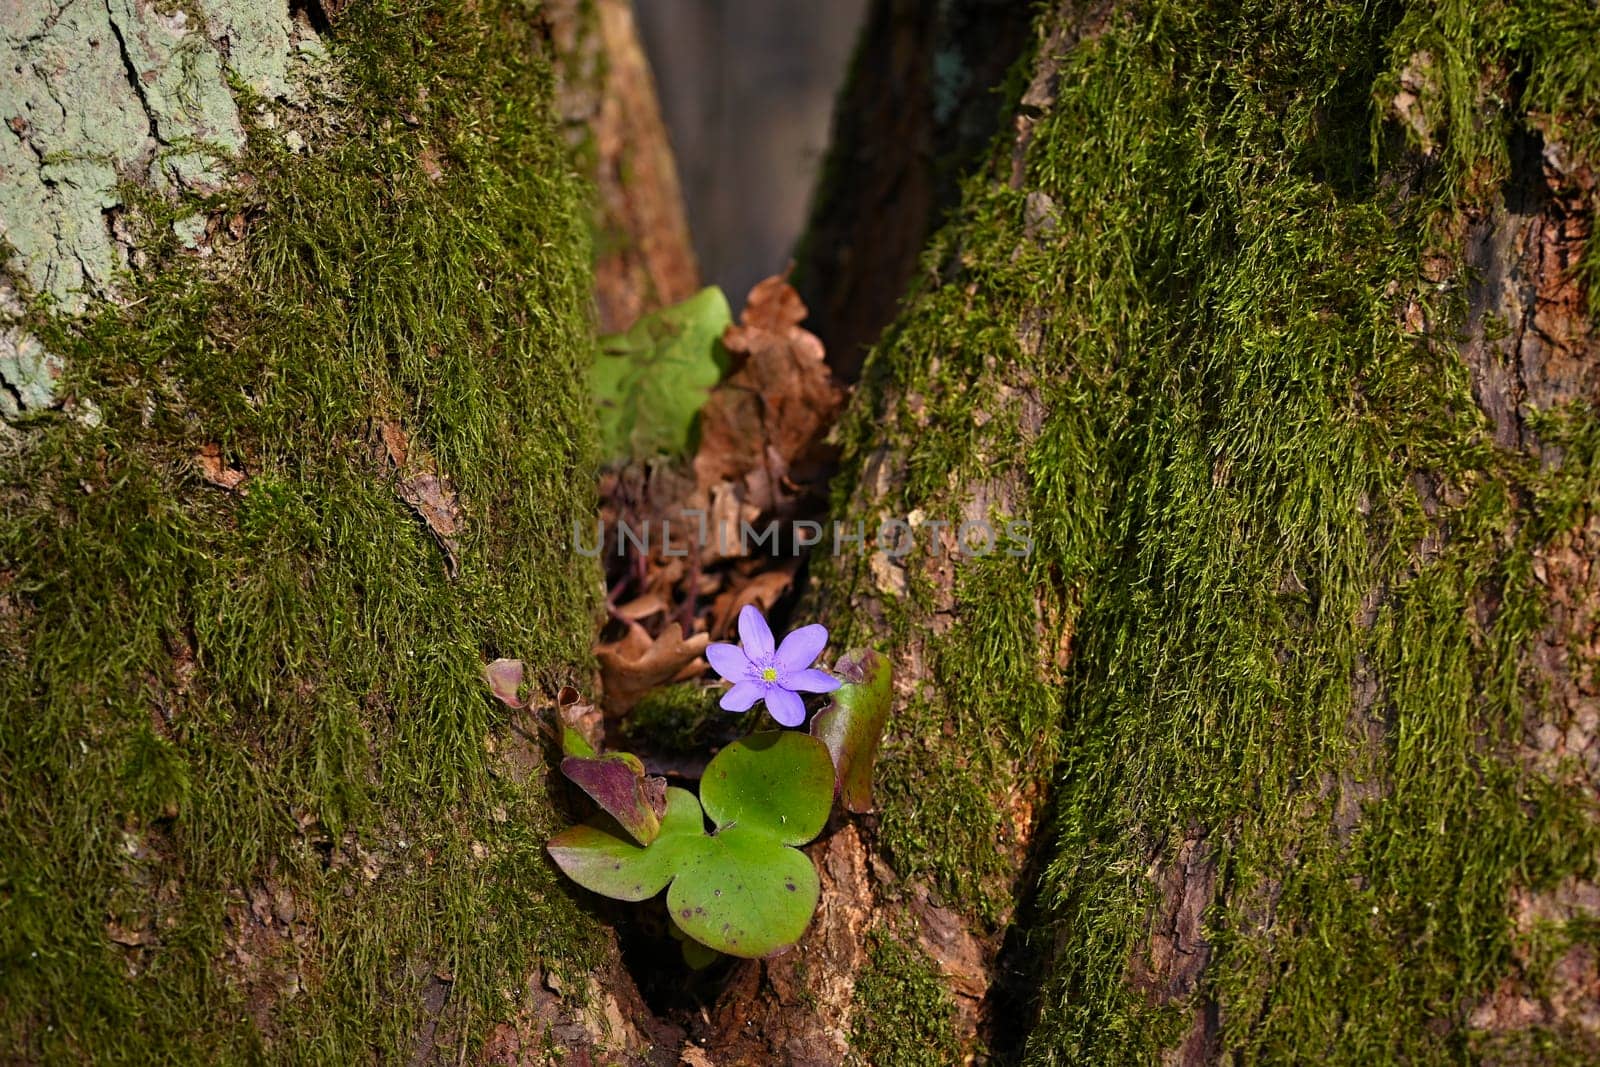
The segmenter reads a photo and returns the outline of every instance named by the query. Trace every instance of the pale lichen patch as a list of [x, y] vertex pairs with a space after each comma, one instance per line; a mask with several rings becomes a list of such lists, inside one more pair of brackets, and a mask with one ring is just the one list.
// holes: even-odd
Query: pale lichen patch
[[0, 326], [0, 416], [11, 420], [28, 411], [36, 411], [52, 406], [55, 401], [55, 383], [65, 367], [59, 357], [47, 351], [37, 338], [19, 326]]
[[229, 76], [266, 99], [288, 97], [297, 40], [312, 32], [291, 22], [287, 6], [262, 0], [213, 0], [165, 12], [142, 0], [49, 0], [0, 8], [0, 33], [7, 68], [0, 90], [0, 237], [10, 248], [9, 270], [31, 289], [72, 314], [85, 310], [92, 298], [113, 296], [127, 263], [126, 249], [113, 232], [113, 214], [124, 205], [123, 184], [132, 180], [165, 193], [211, 194], [226, 185], [229, 161], [245, 148], [246, 134]]

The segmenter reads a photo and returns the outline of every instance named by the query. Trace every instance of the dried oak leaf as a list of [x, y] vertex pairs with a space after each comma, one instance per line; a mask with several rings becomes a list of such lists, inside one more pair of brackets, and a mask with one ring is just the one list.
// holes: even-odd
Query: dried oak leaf
[[646, 569], [641, 596], [652, 596], [661, 598], [670, 604], [676, 601], [674, 591], [687, 572], [686, 560], [680, 557], [664, 558], [652, 555], [645, 562]]
[[707, 536], [701, 550], [702, 565], [709, 565], [723, 559], [737, 559], [749, 555], [751, 538], [742, 537], [742, 529], [747, 524], [753, 529], [759, 529], [756, 525], [761, 513], [761, 509], [743, 500], [739, 489], [729, 482], [722, 482], [710, 488], [706, 524]]
[[[844, 392], [831, 376], [820, 339], [798, 326], [808, 311], [796, 292], [782, 277], [770, 277], [752, 288], [738, 325], [728, 326], [722, 341], [738, 367], [713, 392], [701, 412], [701, 440], [694, 464], [699, 491], [707, 496], [722, 482], [745, 482], [745, 501], [765, 512], [780, 503], [779, 484], [793, 472], [805, 475], [824, 458], [824, 439], [843, 404]], [[759, 478], [746, 478], [759, 470]]]
[[600, 665], [603, 694], [602, 709], [607, 717], [614, 718], [625, 714], [649, 691], [661, 685], [694, 677], [707, 668], [701, 655], [710, 641], [710, 634], [701, 632], [684, 639], [681, 625], [673, 622], [653, 639], [643, 627], [632, 623], [622, 640], [598, 646], [596, 655]]
[[765, 613], [770, 610], [792, 583], [794, 573], [784, 570], [761, 572], [741, 583], [736, 581], [716, 598], [713, 607], [713, 624], [711, 630], [713, 634], [726, 635], [729, 631], [730, 624], [744, 606], [753, 604]]
[[201, 475], [209, 484], [228, 491], [238, 490], [241, 496], [245, 491], [239, 487], [247, 479], [243, 471], [227, 466], [222, 457], [220, 445], [212, 442], [203, 443], [194, 457]]
[[767, 510], [786, 510], [799, 500], [801, 486], [790, 478], [790, 462], [770, 443], [765, 449], [761, 462], [753, 466], [743, 478], [742, 491], [749, 499], [760, 501]]
[[459, 573], [459, 536], [462, 525], [462, 514], [454, 487], [447, 477], [429, 472], [400, 479], [397, 484], [398, 493], [422, 518], [446, 555], [449, 576], [454, 579]]
[[421, 447], [413, 443], [400, 425], [392, 420], [380, 420], [377, 427], [383, 450], [396, 472], [395, 486], [397, 495], [421, 517], [446, 557], [447, 574], [452, 580], [459, 576], [459, 537], [463, 528], [463, 514], [456, 490], [449, 478], [439, 472], [436, 461]]
[[614, 612], [618, 617], [631, 621], [638, 622], [669, 611], [671, 606], [667, 599], [658, 593], [652, 591], [613, 608]]

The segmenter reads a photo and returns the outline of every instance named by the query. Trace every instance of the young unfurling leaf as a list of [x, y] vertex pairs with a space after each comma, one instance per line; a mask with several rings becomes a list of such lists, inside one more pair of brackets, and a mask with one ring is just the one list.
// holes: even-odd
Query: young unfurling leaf
[[892, 702], [892, 678], [889, 660], [872, 650], [854, 649], [839, 658], [834, 671], [845, 683], [832, 695], [833, 704], [818, 713], [812, 721], [811, 733], [828, 748], [836, 769], [838, 794], [845, 809], [857, 814], [872, 811], [872, 776], [882, 733]]

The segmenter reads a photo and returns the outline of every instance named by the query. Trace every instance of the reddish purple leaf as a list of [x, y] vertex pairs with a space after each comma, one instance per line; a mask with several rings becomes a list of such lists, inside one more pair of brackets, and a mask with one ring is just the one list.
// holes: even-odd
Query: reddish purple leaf
[[519, 660], [502, 658], [489, 663], [484, 669], [483, 676], [495, 697], [512, 709], [520, 709], [524, 706], [519, 695], [524, 675], [523, 663]]
[[660, 832], [660, 820], [666, 809], [666, 779], [645, 776], [643, 767], [637, 758], [627, 753], [613, 753], [595, 758], [568, 756], [561, 761], [561, 772], [580, 787], [606, 812], [614, 818], [640, 845], [649, 845]]

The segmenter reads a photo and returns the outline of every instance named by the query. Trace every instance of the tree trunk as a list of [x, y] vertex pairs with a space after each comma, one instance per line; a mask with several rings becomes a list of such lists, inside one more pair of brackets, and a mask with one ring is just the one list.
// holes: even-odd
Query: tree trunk
[[[1272, 1062], [1589, 1062], [1598, 1054], [1595, 722], [1600, 716], [1600, 481], [1595, 477], [1600, 356], [1592, 316], [1597, 80], [1570, 57], [1600, 31], [1591, 6], [1503, 7], [1481, 17], [1418, 5], [1062, 5], [1045, 14], [1009, 129], [928, 248], [912, 294], [870, 358], [845, 423], [844, 523], [908, 516], [919, 536], [911, 556], [845, 555], [813, 569], [812, 588], [842, 644], [874, 642], [894, 655], [900, 699], [878, 774], [881, 810], [815, 845], [826, 897], [812, 934], [791, 956], [738, 968], [709, 1040], [715, 1063], [945, 1063], [967, 1056], [1041, 1064]], [[960, 523], [1026, 518], [1032, 554], [960, 552]], [[843, 158], [830, 187], [873, 189]]]
[[831, 147], [814, 196], [809, 227], [796, 254], [796, 283], [811, 312], [808, 326], [828, 344], [830, 367], [847, 382], [858, 378], [866, 350], [895, 315], [928, 239], [959, 199], [961, 178], [973, 167], [1014, 102], [1003, 81], [1028, 44], [1033, 11], [1027, 5], [1001, 0], [953, 0], [933, 6], [908, 0], [874, 0], [869, 7], [848, 80], [835, 109]]
[[556, 880], [542, 849], [555, 825], [541, 749], [493, 713], [478, 672], [488, 657], [523, 658], [539, 692], [589, 678], [599, 573], [567, 548], [573, 518], [593, 514], [594, 450], [587, 386], [591, 282], [585, 201], [553, 114], [547, 24], [523, 3], [431, 0], [396, 5], [210, 0], [191, 5], [55, 0], [0, 8], [8, 71], [0, 83], [0, 229], [9, 248], [1, 343], [0, 516], [0, 1058], [10, 1062], [522, 1062], [554, 1048], [648, 1047], [650, 1025], [604, 926]]
[[675, 163], [657, 101], [651, 73], [628, 0], [554, 0], [545, 7], [552, 28], [557, 72], [557, 107], [594, 190], [596, 239], [595, 288], [599, 330], [603, 333], [623, 332], [645, 313], [685, 300], [699, 288], [700, 280]]

